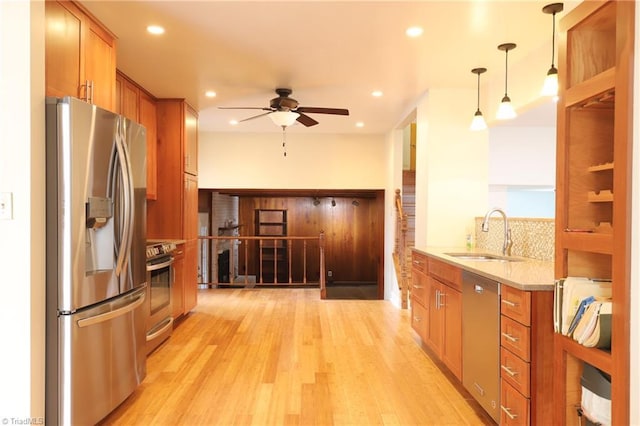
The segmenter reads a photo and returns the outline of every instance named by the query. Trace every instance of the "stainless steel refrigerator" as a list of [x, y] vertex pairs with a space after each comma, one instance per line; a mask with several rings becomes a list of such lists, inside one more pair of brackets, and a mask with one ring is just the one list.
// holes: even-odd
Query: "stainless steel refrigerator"
[[46, 424], [91, 425], [102, 419], [133, 392], [146, 375], [145, 324], [146, 252], [146, 131], [143, 127], [121, 116], [74, 98], [46, 98], [46, 210], [46, 293], [47, 297], [46, 334]]

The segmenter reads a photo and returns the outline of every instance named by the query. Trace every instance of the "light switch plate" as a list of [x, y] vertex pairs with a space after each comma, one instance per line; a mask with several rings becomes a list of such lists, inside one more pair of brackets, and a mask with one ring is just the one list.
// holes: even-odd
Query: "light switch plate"
[[0, 220], [12, 220], [13, 218], [12, 210], [13, 210], [12, 196], [12, 192], [2, 192], [0, 195]]

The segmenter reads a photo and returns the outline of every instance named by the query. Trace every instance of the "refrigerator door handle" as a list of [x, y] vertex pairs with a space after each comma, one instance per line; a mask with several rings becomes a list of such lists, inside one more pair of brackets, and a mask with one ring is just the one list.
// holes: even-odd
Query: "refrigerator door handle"
[[142, 293], [132, 302], [122, 307], [109, 312], [78, 320], [77, 323], [78, 327], [86, 327], [108, 321], [112, 319], [123, 315], [134, 310], [144, 302], [146, 294]]
[[122, 180], [122, 197], [121, 201], [123, 206], [123, 225], [117, 257], [116, 268], [116, 275], [120, 276], [122, 272], [126, 267], [128, 251], [131, 239], [131, 205], [131, 192], [129, 170], [126, 164], [125, 149], [122, 138], [122, 124], [119, 119], [115, 137], [115, 143], [118, 159], [120, 176]]
[[123, 167], [123, 171], [125, 171], [126, 177], [125, 185], [128, 189], [128, 195], [129, 195], [125, 204], [126, 210], [126, 215], [125, 220], [128, 220], [128, 233], [126, 247], [126, 258], [130, 258], [131, 249], [133, 242], [133, 229], [135, 225], [135, 199], [132, 167], [124, 125], [124, 118], [120, 117], [121, 125], [120, 127], [121, 131], [121, 144], [125, 161], [125, 167]]

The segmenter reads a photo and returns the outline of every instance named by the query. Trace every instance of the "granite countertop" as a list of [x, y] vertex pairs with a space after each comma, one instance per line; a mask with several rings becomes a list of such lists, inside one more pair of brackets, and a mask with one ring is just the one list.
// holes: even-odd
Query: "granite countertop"
[[446, 254], [449, 253], [486, 253], [501, 257], [501, 253], [496, 253], [481, 249], [452, 248], [414, 247], [415, 251], [461, 268], [512, 287], [527, 291], [554, 291], [554, 262], [513, 256], [510, 257], [519, 261], [500, 262], [496, 261], [482, 261], [457, 258]]

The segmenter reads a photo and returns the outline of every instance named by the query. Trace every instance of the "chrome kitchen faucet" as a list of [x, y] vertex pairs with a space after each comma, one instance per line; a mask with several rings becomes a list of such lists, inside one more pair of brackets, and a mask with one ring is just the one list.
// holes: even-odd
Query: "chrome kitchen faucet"
[[498, 208], [493, 208], [487, 212], [483, 220], [481, 228], [483, 232], [489, 232], [489, 219], [491, 215], [495, 212], [499, 213], [502, 215], [504, 223], [504, 241], [503, 245], [502, 254], [506, 256], [511, 256], [512, 239], [511, 238], [511, 229], [509, 228], [507, 215], [502, 209]]

